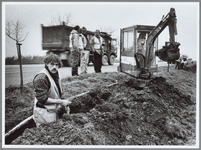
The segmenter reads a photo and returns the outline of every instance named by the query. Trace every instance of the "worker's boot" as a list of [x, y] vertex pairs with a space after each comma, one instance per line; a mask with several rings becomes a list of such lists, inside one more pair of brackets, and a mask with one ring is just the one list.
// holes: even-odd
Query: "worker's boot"
[[73, 66], [72, 69], [72, 76], [79, 76], [78, 73], [78, 67], [77, 66]]

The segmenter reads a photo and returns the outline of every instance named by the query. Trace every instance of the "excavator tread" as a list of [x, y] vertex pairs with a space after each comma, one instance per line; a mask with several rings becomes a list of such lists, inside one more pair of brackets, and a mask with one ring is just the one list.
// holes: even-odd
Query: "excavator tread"
[[135, 77], [134, 75], [128, 74], [129, 75], [132, 77], [133, 77], [132, 83], [134, 88], [138, 89], [138, 90], [142, 89], [147, 86], [148, 86], [149, 82], [155, 79], [157, 76], [153, 75], [148, 78], [143, 78]]

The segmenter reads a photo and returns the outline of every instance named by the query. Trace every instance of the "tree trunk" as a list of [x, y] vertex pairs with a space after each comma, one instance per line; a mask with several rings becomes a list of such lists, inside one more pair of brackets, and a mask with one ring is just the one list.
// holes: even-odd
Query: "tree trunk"
[[22, 94], [23, 84], [23, 78], [22, 69], [21, 56], [21, 52], [20, 45], [22, 45], [22, 44], [17, 42], [16, 44], [17, 48], [18, 55], [18, 59], [20, 66], [20, 80], [21, 78], [20, 86], [20, 90]]

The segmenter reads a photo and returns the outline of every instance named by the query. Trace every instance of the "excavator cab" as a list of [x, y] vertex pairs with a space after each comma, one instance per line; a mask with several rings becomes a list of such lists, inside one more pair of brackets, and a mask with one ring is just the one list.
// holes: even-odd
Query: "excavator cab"
[[154, 50], [152, 53], [153, 58], [151, 61], [151, 69], [148, 70], [150, 71], [146, 71], [146, 50], [146, 46], [149, 33], [155, 28], [155, 26], [139, 25], [135, 25], [133, 26], [121, 29], [120, 34], [121, 37], [120, 42], [120, 71], [128, 74], [135, 77], [140, 77], [140, 74], [146, 74], [146, 78], [150, 77], [152, 73], [157, 71], [156, 58], [154, 54], [154, 51], [158, 49], [158, 39], [157, 37], [154, 43]]
[[[121, 29], [120, 32], [120, 71], [132, 75], [132, 76], [147, 79], [152, 75], [155, 70], [157, 70], [156, 59], [156, 55], [160, 59], [169, 63], [169, 62], [174, 61], [178, 59], [180, 55], [180, 48], [179, 50], [180, 43], [175, 41], [175, 35], [177, 35], [177, 29], [176, 25], [177, 21], [176, 17], [176, 13], [174, 8], [170, 8], [170, 11], [165, 17], [163, 16], [161, 21], [159, 22], [157, 26], [137, 25], [126, 28]], [[169, 42], [166, 42], [165, 47], [164, 45], [162, 49], [158, 49], [158, 37], [160, 34], [168, 25], [169, 29], [169, 36], [170, 34]]]

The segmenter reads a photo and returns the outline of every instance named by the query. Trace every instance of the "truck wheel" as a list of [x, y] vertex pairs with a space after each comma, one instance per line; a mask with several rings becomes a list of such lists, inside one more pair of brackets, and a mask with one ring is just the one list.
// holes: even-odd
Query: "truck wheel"
[[68, 56], [67, 62], [68, 66], [70, 66], [71, 68], [72, 64], [72, 56], [71, 52]]
[[107, 65], [108, 61], [108, 59], [107, 55], [103, 55], [102, 58], [102, 65]]
[[111, 55], [109, 61], [109, 65], [113, 65], [115, 60], [115, 56], [113, 55]]

